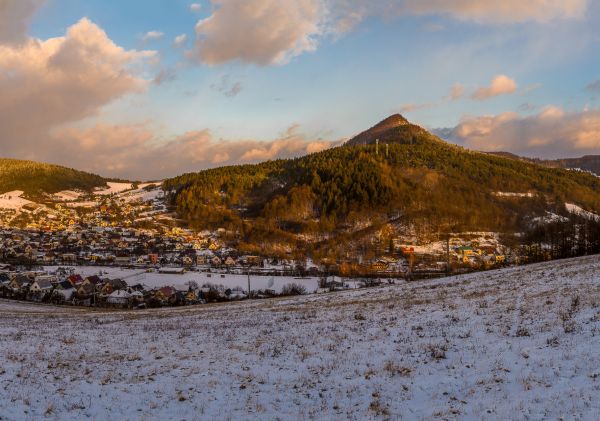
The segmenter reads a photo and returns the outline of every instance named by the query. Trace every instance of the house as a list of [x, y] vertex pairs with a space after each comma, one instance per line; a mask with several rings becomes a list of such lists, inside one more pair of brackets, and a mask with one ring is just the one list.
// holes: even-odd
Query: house
[[57, 284], [53, 292], [53, 295], [65, 301], [69, 301], [72, 297], [75, 292], [75, 289], [69, 280], [65, 280]]
[[170, 302], [174, 300], [175, 299], [176, 289], [170, 286], [166, 286], [157, 290], [154, 294], [154, 298], [161, 302]]
[[190, 290], [185, 293], [184, 299], [187, 305], [188, 304], [192, 304], [197, 302], [198, 301], [198, 297], [195, 291], [191, 290]]
[[114, 258], [114, 261], [119, 264], [129, 264], [131, 260], [129, 256], [127, 255], [119, 255]]
[[379, 259], [370, 265], [370, 269], [375, 272], [383, 272], [389, 269], [389, 263], [383, 259]]
[[53, 289], [53, 285], [50, 279], [42, 277], [38, 277], [29, 287], [29, 291], [34, 294], [42, 294], [50, 291]]
[[218, 256], [214, 256], [211, 260], [211, 264], [214, 266], [221, 266], [222, 264], [222, 260]]
[[8, 287], [8, 284], [9, 286], [11, 280], [9, 275], [6, 273], [0, 273], [0, 287], [4, 286]]
[[262, 264], [262, 260], [260, 256], [248, 255], [250, 256], [245, 256], [243, 259], [246, 265], [253, 266], [261, 266]]
[[102, 281], [100, 277], [96, 275], [92, 275], [85, 278], [82, 284], [91, 284], [97, 287], [102, 284]]
[[114, 291], [118, 290], [125, 289], [127, 288], [127, 284], [124, 280], [118, 279], [108, 279], [104, 284], [100, 292], [104, 295], [109, 295]]
[[117, 306], [125, 307], [128, 305], [131, 298], [131, 294], [124, 290], [116, 290], [109, 294], [106, 301], [109, 304]]
[[455, 252], [460, 255], [467, 256], [471, 256], [475, 254], [476, 254], [476, 252], [474, 248], [469, 246], [460, 246], [455, 249]]
[[22, 274], [17, 274], [11, 281], [8, 285], [9, 287], [10, 288], [16, 291], [21, 289], [26, 288], [30, 285], [31, 281], [28, 277]]
[[73, 286], [74, 287], [78, 287], [81, 283], [85, 282], [84, 281], [81, 275], [77, 274], [72, 274], [74, 275], [70, 275], [67, 279]]
[[76, 255], [73, 253], [63, 253], [61, 257], [64, 262], [75, 262], [76, 260]]
[[224, 264], [230, 267], [235, 265], [236, 263], [235, 259], [234, 259], [230, 256], [228, 256], [225, 260]]
[[87, 297], [94, 294], [96, 291], [96, 285], [86, 280], [77, 288], [77, 295], [80, 297]]

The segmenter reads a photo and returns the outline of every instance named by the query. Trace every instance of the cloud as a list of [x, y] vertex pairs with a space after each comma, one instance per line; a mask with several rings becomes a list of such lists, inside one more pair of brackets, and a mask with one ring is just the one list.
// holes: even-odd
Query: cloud
[[537, 105], [526, 102], [519, 105], [518, 110], [524, 112], [529, 112], [534, 110], [538, 108], [538, 106]]
[[171, 68], [166, 68], [160, 70], [153, 80], [153, 83], [158, 86], [162, 85], [162, 84], [176, 80], [177, 76], [177, 74], [175, 70]]
[[460, 99], [464, 96], [464, 92], [465, 90], [463, 85], [459, 84], [455, 84], [451, 87], [448, 97], [447, 95], [447, 99], [449, 99], [453, 101]]
[[52, 141], [43, 150], [44, 160], [77, 167], [105, 175], [138, 179], [156, 179], [211, 167], [230, 164], [251, 163], [274, 159], [295, 157], [323, 150], [342, 143], [308, 139], [300, 133], [298, 125], [293, 125], [277, 139], [271, 141], [215, 139], [209, 130], [192, 131], [168, 140], [159, 139], [147, 125], [117, 126], [98, 124], [88, 128], [65, 128], [57, 130], [53, 133]]
[[197, 39], [195, 49], [198, 56], [204, 64], [215, 65], [237, 60], [262, 66], [285, 64], [292, 58], [308, 51], [315, 51], [317, 44], [317, 38], [320, 33], [319, 23], [323, 12], [320, 0], [212, 0], [215, 9], [209, 17], [198, 22], [196, 26]]
[[480, 87], [473, 93], [471, 97], [472, 99], [482, 101], [496, 96], [514, 93], [517, 89], [517, 85], [514, 80], [504, 75], [498, 75], [491, 82], [490, 86], [486, 87]]
[[399, 111], [402, 114], [406, 113], [410, 113], [418, 110], [432, 108], [438, 105], [435, 103], [408, 103], [400, 106]]
[[34, 155], [38, 147], [47, 139], [49, 130], [60, 125], [77, 121], [96, 114], [100, 108], [125, 95], [142, 91], [146, 88], [148, 81], [136, 75], [131, 67], [155, 54], [149, 51], [128, 51], [115, 44], [99, 26], [84, 18], [69, 28], [64, 37], [52, 38], [44, 41], [30, 38], [20, 45], [0, 45], [0, 93], [0, 136], [3, 154], [24, 158]]
[[227, 97], [236, 97], [243, 89], [243, 84], [239, 81], [231, 82], [229, 75], [223, 75], [218, 83], [212, 84], [210, 85], [211, 89], [221, 93]]
[[141, 37], [142, 41], [146, 42], [163, 38], [165, 34], [163, 32], [157, 31], [149, 31]]
[[[351, 31], [367, 18], [389, 19], [410, 15], [441, 15], [454, 19], [482, 24], [517, 24], [531, 22], [542, 24], [561, 19], [577, 19], [585, 16], [589, 0], [395, 0], [372, 0], [368, 2], [361, 0], [211, 0], [213, 7], [210, 15], [196, 24], [196, 44], [192, 54], [204, 63], [213, 66], [232, 61], [239, 61], [262, 66], [287, 64], [291, 59], [304, 53], [314, 51], [322, 40], [328, 38], [336, 39]], [[441, 25], [435, 24], [429, 28], [439, 29]]]
[[588, 84], [585, 89], [586, 89], [586, 91], [596, 94], [600, 94], [600, 79], [598, 80], [597, 80]]
[[20, 44], [28, 40], [27, 33], [31, 19], [39, 7], [43, 4], [44, 0], [0, 0], [0, 44]]
[[557, 107], [550, 106], [541, 110], [538, 114], [524, 117], [516, 113], [508, 112], [493, 116], [466, 117], [454, 128], [446, 134], [448, 139], [474, 149], [488, 151], [508, 151], [529, 156], [534, 156], [552, 158], [564, 157], [572, 155], [597, 154], [600, 143], [600, 109], [585, 110], [580, 112], [566, 112]]
[[184, 45], [187, 41], [187, 37], [188, 38], [186, 34], [182, 34], [177, 36], [176, 36], [174, 40], [174, 44], [176, 47], [180, 47]]
[[456, 19], [481, 23], [504, 24], [530, 22], [544, 23], [558, 19], [575, 19], [583, 17], [587, 8], [588, 0], [461, 0], [405, 0], [399, 8], [402, 12], [420, 15], [433, 14], [447, 15]]
[[202, 5], [199, 3], [191, 3], [189, 7], [192, 12], [198, 12], [202, 9]]

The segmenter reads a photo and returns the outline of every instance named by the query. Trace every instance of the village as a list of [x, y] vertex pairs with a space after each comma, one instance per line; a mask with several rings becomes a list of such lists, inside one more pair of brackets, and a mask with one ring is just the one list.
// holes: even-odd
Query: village
[[211, 302], [329, 292], [354, 288], [362, 288], [504, 266], [509, 262], [494, 248], [478, 247], [477, 243], [455, 246], [445, 255], [437, 249], [442, 244], [434, 244], [425, 249], [417, 246], [401, 246], [397, 257], [384, 256], [362, 265], [342, 263], [285, 260], [252, 255], [241, 255], [234, 250], [220, 245], [217, 237], [199, 238], [184, 230], [174, 230], [163, 235], [121, 228], [109, 227], [84, 233], [72, 230], [54, 233], [14, 229], [0, 230], [0, 247], [2, 251], [0, 270], [0, 297], [35, 302], [106, 308], [122, 308], [137, 309], [153, 307], [205, 304]]
[[[209, 302], [330, 291], [446, 275], [496, 267], [518, 262], [515, 257], [509, 256], [493, 233], [473, 233], [468, 238], [458, 237], [421, 246], [412, 238], [395, 238], [391, 248], [386, 254], [358, 263], [353, 258], [346, 261], [314, 261], [310, 258], [261, 256], [244, 254], [227, 245], [225, 230], [195, 232], [178, 224], [176, 215], [168, 211], [159, 183], [134, 184], [110, 182], [107, 189], [88, 194], [67, 191], [48, 196], [38, 203], [24, 198], [19, 191], [0, 194], [0, 296], [14, 299], [98, 307], [138, 308], [197, 304]], [[244, 276], [271, 280], [262, 282], [264, 288], [252, 289], [240, 277]], [[120, 272], [102, 276], [103, 269], [121, 268], [130, 272]], [[139, 282], [147, 273], [154, 279], [152, 287]]]

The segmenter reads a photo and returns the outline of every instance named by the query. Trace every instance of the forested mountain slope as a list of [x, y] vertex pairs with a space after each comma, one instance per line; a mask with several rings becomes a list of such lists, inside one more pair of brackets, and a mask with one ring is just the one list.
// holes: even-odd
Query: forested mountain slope
[[50, 193], [54, 193], [59, 191], [72, 189], [89, 190], [106, 184], [106, 180], [100, 176], [60, 166], [30, 161], [10, 159], [0, 159], [0, 193], [15, 190], [22, 190], [27, 194]]
[[272, 161], [254, 165], [231, 166], [187, 174], [166, 181], [164, 186], [181, 216], [198, 228], [223, 227], [235, 233], [238, 242], [259, 243], [263, 240], [287, 242], [306, 249], [312, 241], [391, 222], [408, 226], [426, 227], [431, 230], [489, 230], [511, 232], [523, 229], [533, 217], [545, 215], [547, 211], [565, 213], [564, 202], [574, 203], [591, 212], [600, 212], [600, 180], [592, 175], [538, 165], [528, 162], [471, 151], [445, 142], [418, 126], [410, 124], [400, 116], [393, 116], [339, 147], [295, 159]]

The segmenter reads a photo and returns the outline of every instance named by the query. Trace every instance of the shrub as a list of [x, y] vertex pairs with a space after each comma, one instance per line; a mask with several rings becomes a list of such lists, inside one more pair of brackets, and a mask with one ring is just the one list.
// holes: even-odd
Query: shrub
[[282, 289], [282, 291], [280, 295], [285, 296], [299, 295], [303, 295], [307, 293], [306, 288], [306, 287], [300, 284], [292, 283], [290, 284], [286, 284]]

